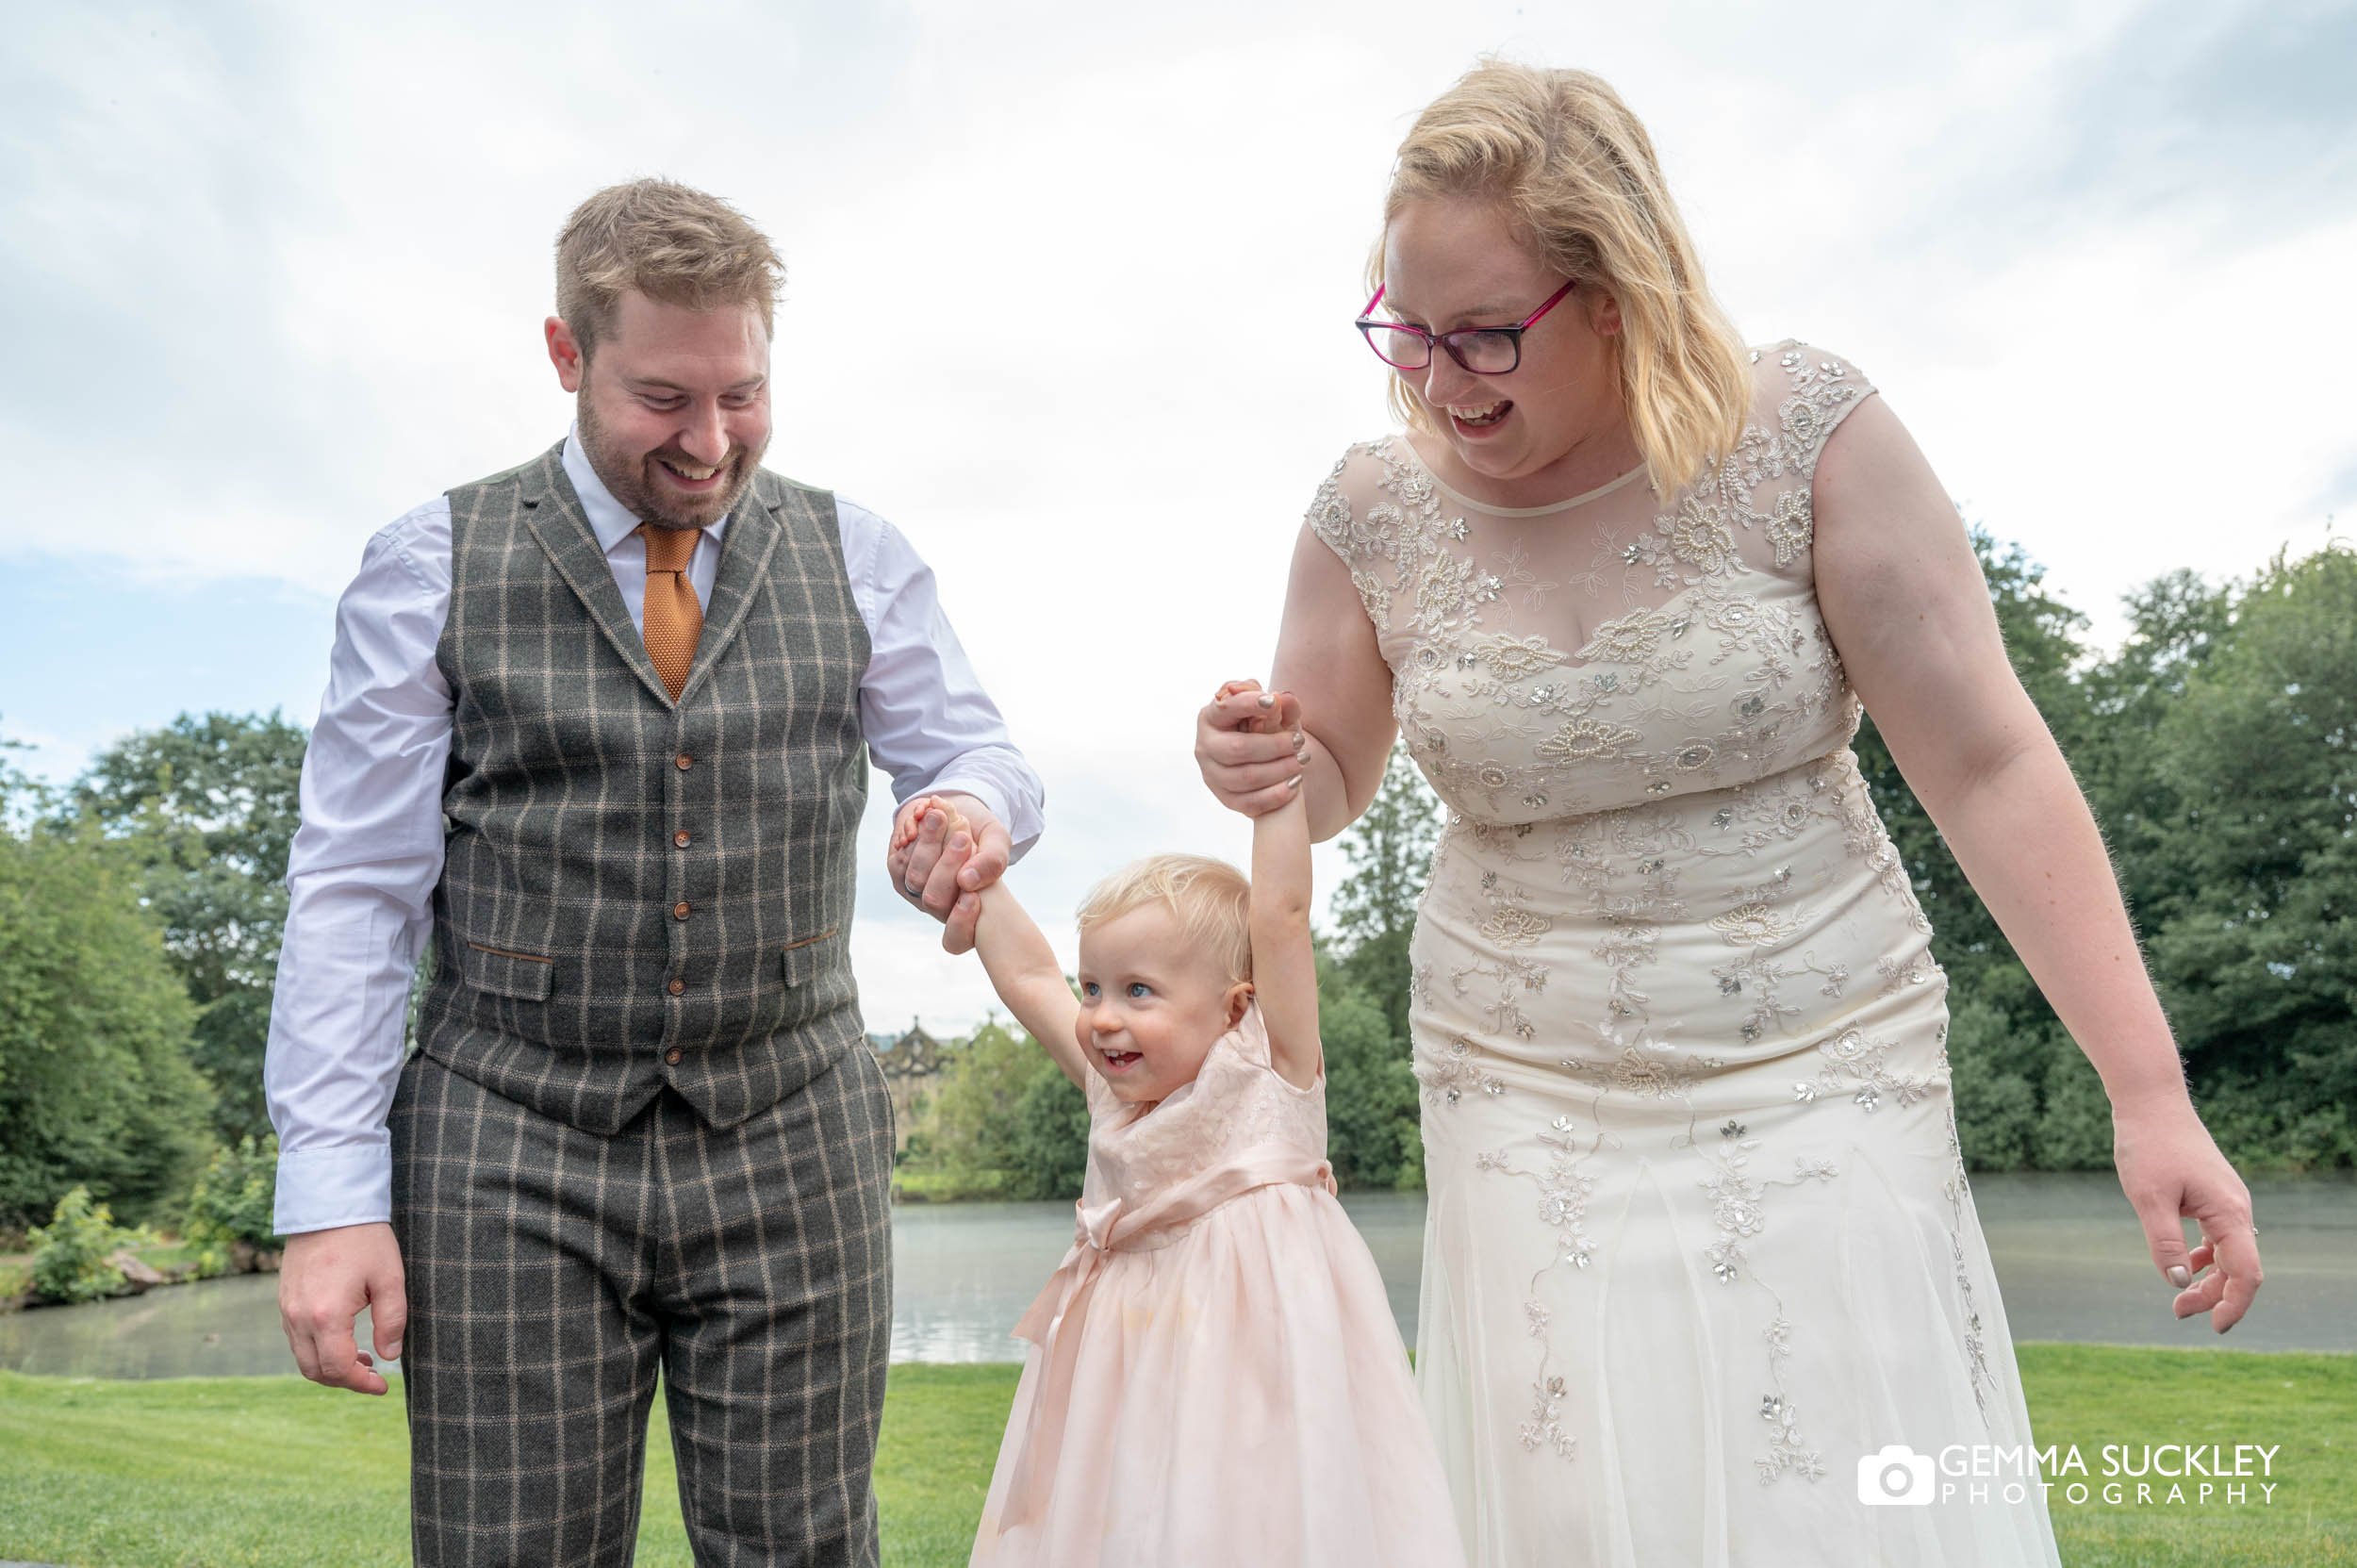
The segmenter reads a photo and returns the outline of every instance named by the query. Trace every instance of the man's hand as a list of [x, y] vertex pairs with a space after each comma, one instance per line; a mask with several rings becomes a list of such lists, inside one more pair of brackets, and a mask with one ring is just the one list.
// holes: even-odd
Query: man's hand
[[962, 954], [972, 948], [981, 904], [980, 890], [999, 879], [1013, 856], [1010, 834], [987, 806], [971, 795], [946, 793], [913, 798], [897, 816], [887, 865], [895, 887], [903, 897], [945, 923], [944, 950]]
[[354, 1326], [362, 1308], [371, 1309], [372, 1337], [377, 1358], [389, 1362], [399, 1358], [407, 1312], [403, 1264], [390, 1225], [372, 1223], [302, 1233], [288, 1237], [278, 1282], [282, 1325], [304, 1377], [322, 1384], [381, 1396], [389, 1387], [368, 1353], [356, 1349]]

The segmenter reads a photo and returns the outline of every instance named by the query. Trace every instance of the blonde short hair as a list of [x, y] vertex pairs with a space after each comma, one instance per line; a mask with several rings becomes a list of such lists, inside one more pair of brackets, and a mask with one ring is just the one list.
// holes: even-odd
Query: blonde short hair
[[1228, 982], [1251, 980], [1250, 884], [1244, 873], [1224, 861], [1199, 855], [1165, 853], [1141, 859], [1103, 879], [1091, 889], [1078, 910], [1077, 923], [1081, 933], [1148, 904], [1162, 902], [1178, 920], [1185, 942], [1208, 958]]
[[732, 305], [758, 307], [766, 333], [773, 329], [775, 300], [783, 276], [783, 263], [766, 236], [726, 201], [684, 185], [656, 178], [643, 178], [600, 190], [578, 206], [561, 230], [556, 242], [556, 307], [585, 359], [598, 340], [610, 330], [621, 295], [634, 289], [654, 300], [701, 311]]
[[[1612, 295], [1620, 306], [1619, 372], [1631, 432], [1656, 487], [1665, 498], [1733, 451], [1753, 399], [1748, 352], [1706, 287], [1698, 256], [1667, 188], [1643, 125], [1604, 79], [1586, 72], [1538, 68], [1487, 58], [1420, 114], [1399, 149], [1384, 208], [1385, 230], [1409, 205], [1430, 198], [1469, 198], [1495, 204], [1536, 256], [1560, 274]], [[1405, 377], [1393, 377], [1393, 410], [1412, 427], [1433, 428], [1429, 413]], [[1384, 280], [1380, 238], [1368, 272], [1370, 290]]]

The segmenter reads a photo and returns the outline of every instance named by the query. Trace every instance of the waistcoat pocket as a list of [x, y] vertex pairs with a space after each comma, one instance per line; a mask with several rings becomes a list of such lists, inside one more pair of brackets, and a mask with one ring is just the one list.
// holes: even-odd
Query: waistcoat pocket
[[800, 987], [814, 977], [845, 959], [847, 943], [838, 926], [786, 944], [781, 954], [785, 983], [790, 987]]
[[473, 988], [486, 993], [523, 1000], [545, 1001], [551, 994], [554, 966], [550, 958], [470, 942], [466, 942], [465, 979]]
[[856, 987], [848, 949], [848, 933], [842, 927], [832, 927], [786, 944], [780, 954], [784, 988], [774, 1026], [780, 1029], [795, 1029], [835, 1013], [856, 1001]]

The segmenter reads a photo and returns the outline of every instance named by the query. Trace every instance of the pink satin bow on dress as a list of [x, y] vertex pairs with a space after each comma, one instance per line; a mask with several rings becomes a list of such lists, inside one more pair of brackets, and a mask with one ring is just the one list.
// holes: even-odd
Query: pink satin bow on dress
[[1061, 1426], [1041, 1429], [1040, 1411], [1066, 1411], [1085, 1316], [1106, 1257], [1181, 1228], [1221, 1205], [1262, 1187], [1290, 1182], [1331, 1192], [1330, 1165], [1297, 1147], [1271, 1144], [1166, 1189], [1132, 1211], [1113, 1197], [1093, 1209], [1076, 1204], [1076, 1245], [1015, 1328], [1015, 1334], [1042, 1346], [1042, 1386], [1013, 1472], [999, 1525], [1002, 1531], [1044, 1514], [1062, 1447]]

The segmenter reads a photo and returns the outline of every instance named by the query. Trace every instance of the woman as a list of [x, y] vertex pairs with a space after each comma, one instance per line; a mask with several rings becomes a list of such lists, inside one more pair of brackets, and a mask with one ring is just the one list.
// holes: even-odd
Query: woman
[[[1904, 1507], [1918, 1472], [1881, 1450], [2030, 1441], [2010, 1339], [1954, 1137], [1943, 993], [1923, 915], [1848, 750], [1861, 704], [2112, 1097], [2118, 1169], [2182, 1315], [2209, 1310], [2221, 1331], [2245, 1312], [2260, 1279], [2247, 1191], [2196, 1118], [2089, 810], [2008, 663], [1966, 530], [1904, 429], [1855, 368], [1797, 342], [1747, 353], [1712, 302], [1641, 125], [1595, 76], [1485, 63], [1426, 109], [1401, 146], [1361, 330], [1390, 366], [1405, 433], [1349, 451], [1319, 491], [1297, 544], [1272, 685], [1301, 697], [1308, 745], [1244, 732], [1249, 698], [1212, 702], [1198, 717], [1197, 758], [1215, 795], [1246, 814], [1282, 803], [1299, 773], [1318, 837], [1340, 832], [1372, 799], [1396, 733], [1451, 811], [1414, 933], [1411, 1018], [1430, 1192], [1417, 1372], [1475, 1563], [2054, 1563], [2056, 1548], [2036, 1486]], [[2186, 1256], [2179, 1214], [2199, 1216], [2206, 1244]]]

